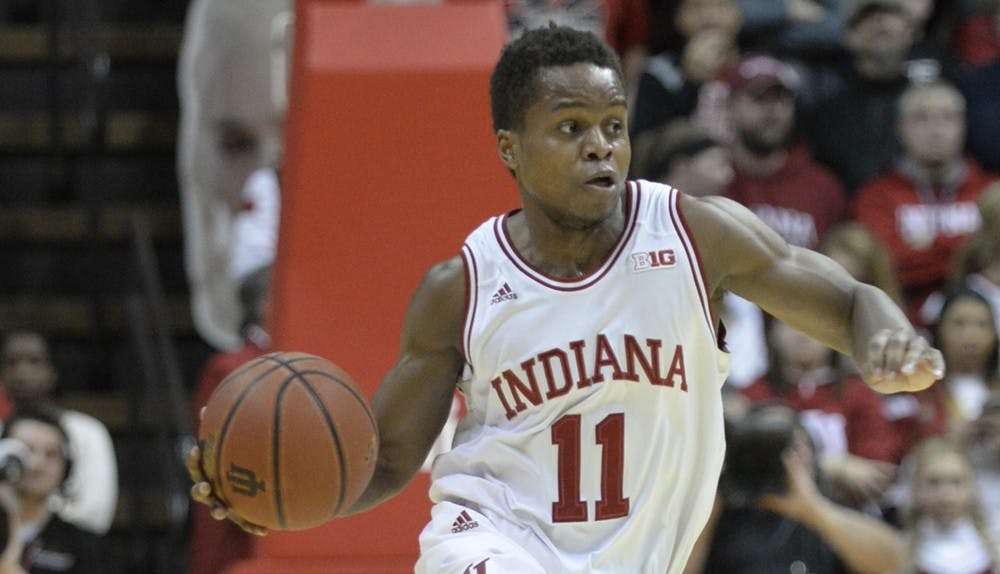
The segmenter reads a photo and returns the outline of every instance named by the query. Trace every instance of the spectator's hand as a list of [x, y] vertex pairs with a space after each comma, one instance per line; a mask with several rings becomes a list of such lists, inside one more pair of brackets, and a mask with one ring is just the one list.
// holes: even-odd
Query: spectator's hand
[[214, 494], [210, 483], [202, 470], [200, 449], [195, 445], [188, 453], [187, 462], [187, 470], [194, 484], [191, 489], [191, 498], [197, 502], [208, 506], [212, 517], [217, 520], [229, 519], [245, 531], [253, 535], [264, 536], [269, 532], [265, 527], [253, 524], [243, 519], [233, 510], [226, 507]]
[[681, 60], [682, 68], [686, 77], [696, 83], [703, 83], [715, 77], [722, 68], [735, 54], [735, 47], [734, 38], [728, 34], [719, 30], [710, 29], [699, 33], [689, 39], [684, 48]]
[[823, 474], [830, 480], [837, 491], [853, 501], [858, 502], [877, 499], [892, 485], [896, 470], [896, 466], [890, 463], [865, 458], [852, 455], [825, 457], [821, 463]]
[[945, 367], [943, 358], [940, 351], [930, 346], [926, 340], [911, 330], [896, 330], [882, 329], [869, 341], [865, 359], [861, 367], [861, 373], [866, 383], [872, 388], [880, 393], [889, 394], [897, 392], [913, 392], [925, 389], [944, 376]]
[[19, 532], [21, 524], [20, 523], [19, 502], [9, 486], [5, 484], [0, 486], [0, 509], [7, 515], [8, 536], [5, 549], [0, 556], [0, 574], [24, 574], [25, 572], [20, 565], [24, 544]]
[[821, 5], [811, 0], [788, 0], [786, 4], [786, 15], [789, 20], [794, 23], [812, 23], [820, 21], [826, 16], [827, 10]]
[[805, 521], [805, 517], [822, 497], [815, 482], [811, 468], [801, 453], [793, 449], [787, 449], [782, 455], [782, 461], [786, 475], [787, 492], [782, 495], [764, 495], [758, 500], [759, 505], [774, 512], [794, 519], [801, 522]]

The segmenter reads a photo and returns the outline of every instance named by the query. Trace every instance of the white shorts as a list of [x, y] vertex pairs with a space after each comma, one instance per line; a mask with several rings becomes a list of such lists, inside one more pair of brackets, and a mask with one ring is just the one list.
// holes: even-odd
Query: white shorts
[[483, 515], [467, 507], [449, 502], [441, 502], [434, 505], [430, 522], [424, 529], [419, 538], [421, 554], [414, 570], [418, 574], [546, 574], [540, 563], [524, 549], [496, 528], [490, 520]]

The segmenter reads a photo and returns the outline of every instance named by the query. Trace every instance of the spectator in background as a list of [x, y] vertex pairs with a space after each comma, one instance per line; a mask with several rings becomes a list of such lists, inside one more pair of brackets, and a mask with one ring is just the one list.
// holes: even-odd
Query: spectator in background
[[1000, 138], [1000, 96], [1000, 43], [996, 40], [1000, 32], [1000, 0], [991, 0], [993, 7], [985, 18], [991, 35], [989, 53], [974, 67], [968, 70], [960, 77], [959, 85], [967, 101], [968, 135], [968, 145], [971, 155], [988, 170], [1000, 172], [1000, 147], [996, 143]]
[[[1000, 181], [990, 185], [983, 193], [977, 202], [981, 225], [979, 229], [965, 244], [955, 260], [953, 275], [949, 282], [953, 288], [965, 286], [981, 294], [990, 304], [997, 322], [997, 329], [1000, 333], [1000, 233], [996, 232], [1000, 229]], [[921, 310], [921, 321], [930, 324], [939, 316], [943, 300], [943, 293], [938, 292], [929, 297]]]
[[808, 430], [815, 448], [818, 463], [840, 498], [858, 506], [878, 499], [894, 479], [896, 446], [892, 427], [882, 415], [881, 398], [856, 376], [845, 376], [837, 369], [837, 353], [781, 321], [772, 320], [768, 330], [768, 342], [770, 350], [770, 370], [766, 376], [743, 390], [743, 394], [756, 403], [779, 401], [797, 411], [800, 423]]
[[995, 540], [1000, 540], [1000, 390], [994, 390], [986, 400], [979, 418], [967, 425], [958, 440], [967, 453], [975, 471], [985, 517]]
[[110, 529], [116, 511], [119, 483], [114, 445], [107, 427], [99, 420], [82, 412], [58, 408], [56, 395], [58, 376], [47, 341], [40, 333], [27, 331], [11, 331], [4, 336], [0, 350], [0, 383], [6, 395], [5, 420], [12, 410], [35, 409], [52, 409], [58, 413], [60, 423], [70, 438], [70, 450], [76, 461], [69, 482], [73, 488], [70, 497], [56, 496], [52, 498], [61, 518], [91, 532], [102, 535]]
[[710, 83], [722, 69], [736, 61], [739, 55], [738, 36], [742, 21], [738, 0], [678, 0], [664, 4], [663, 19], [669, 29], [662, 40], [652, 38], [649, 44], [664, 47], [661, 51], [652, 51], [653, 55], [647, 60], [640, 78], [634, 107], [631, 112], [630, 133], [634, 138], [643, 132], [665, 124], [671, 120], [691, 116], [699, 105], [699, 99], [711, 99], [713, 94], [700, 94], [703, 85]]
[[[238, 285], [239, 305], [243, 312], [240, 329], [243, 339], [242, 347], [234, 351], [221, 351], [210, 358], [203, 368], [192, 397], [193, 419], [200, 424], [200, 412], [213, 392], [228, 374], [244, 363], [269, 351], [271, 346], [269, 327], [270, 291], [273, 264], [276, 252], [280, 199], [276, 174], [268, 168], [264, 168], [251, 175], [244, 186], [243, 195], [254, 207], [237, 214], [234, 222], [230, 274], [234, 282]], [[232, 522], [214, 520], [205, 505], [192, 505], [188, 569], [188, 574], [214, 574], [239, 561], [251, 557], [254, 538]]]
[[[722, 195], [733, 176], [729, 152], [726, 146], [713, 137], [702, 127], [686, 119], [677, 119], [663, 126], [641, 134], [633, 146], [632, 167], [629, 172], [633, 178], [650, 180], [668, 184], [690, 195], [701, 196]], [[731, 360], [727, 385], [732, 388], [742, 388], [762, 375], [767, 370], [767, 356], [764, 334], [763, 314], [757, 306], [738, 296], [728, 293], [724, 296], [722, 310]]]
[[968, 289], [961, 288], [947, 294], [939, 317], [932, 329], [933, 340], [944, 355], [946, 367], [945, 378], [919, 393], [898, 393], [883, 397], [884, 411], [895, 427], [900, 459], [906, 456], [915, 444], [926, 438], [948, 434], [959, 437], [966, 433], [965, 426], [979, 417], [991, 391], [998, 389], [998, 337], [991, 308], [981, 295]]
[[868, 184], [859, 192], [854, 208], [855, 218], [871, 230], [889, 249], [899, 274], [908, 313], [915, 321], [919, 320], [919, 309], [930, 294], [943, 287], [948, 278], [951, 264], [963, 242], [980, 228], [980, 221], [976, 201], [995, 176], [983, 172], [974, 161], [964, 156], [965, 116], [964, 98], [952, 84], [940, 81], [911, 85], [900, 95], [896, 119], [897, 132], [903, 151], [893, 168]]
[[13, 492], [4, 492], [2, 507], [7, 519], [5, 525], [6, 545], [0, 558], [0, 574], [100, 574], [106, 572], [105, 559], [101, 550], [101, 538], [62, 519], [51, 510], [54, 498], [64, 491], [72, 476], [71, 468], [78, 459], [71, 454], [70, 438], [59, 422], [60, 415], [42, 410], [20, 409], [7, 421], [1, 438], [17, 440], [25, 444], [30, 452], [22, 479], [12, 486], [2, 485], [0, 489], [10, 488]]
[[723, 195], [725, 189], [732, 179], [733, 173], [729, 151], [725, 145], [710, 135], [705, 129], [685, 119], [678, 119], [656, 129], [643, 133], [633, 145], [632, 166], [630, 170], [630, 177], [666, 183], [690, 195], [701, 196]]
[[893, 120], [896, 101], [912, 77], [929, 78], [940, 74], [940, 67], [932, 61], [909, 62], [908, 58], [917, 34], [908, 12], [899, 0], [846, 0], [844, 57], [831, 65], [817, 68], [805, 84], [810, 88], [803, 101], [804, 112], [809, 119], [807, 132], [817, 160], [829, 167], [840, 179], [849, 195], [853, 195], [858, 188], [890, 166], [898, 151]]
[[287, 91], [286, 84], [290, 0], [195, 0], [190, 4], [181, 48], [178, 75], [181, 109], [178, 151], [178, 161], [184, 222], [185, 254], [195, 325], [202, 337], [219, 350], [235, 350], [241, 345], [240, 322], [243, 313], [238, 302], [237, 286], [230, 272], [235, 217], [247, 206], [242, 192], [249, 176], [261, 168], [277, 169], [281, 159]]
[[517, 36], [525, 30], [546, 25], [550, 22], [590, 32], [605, 40], [621, 59], [629, 102], [634, 101], [639, 76], [644, 68], [647, 52], [649, 9], [647, 0], [509, 0], [505, 4], [511, 36]]
[[828, 574], [866, 573], [879, 574], [895, 570], [905, 563], [906, 549], [898, 533], [880, 520], [839, 504], [827, 497], [821, 490], [823, 476], [815, 461], [815, 453], [808, 434], [796, 421], [796, 414], [786, 407], [766, 403], [753, 407], [742, 420], [727, 421], [727, 442], [734, 446], [728, 449], [715, 508], [692, 553], [684, 574], [773, 574], [781, 572]]
[[789, 0], [781, 3], [771, 0], [740, 0], [744, 17], [743, 31], [751, 50], [773, 53], [781, 57], [801, 61], [808, 65], [831, 58], [839, 51], [843, 30], [843, 23], [841, 5], [843, 0]]
[[768, 55], [752, 55], [742, 59], [739, 64], [722, 75], [730, 90], [728, 112], [732, 135], [731, 147], [735, 176], [727, 189], [727, 195], [750, 209], [790, 244], [815, 249], [826, 230], [847, 217], [847, 198], [836, 177], [823, 167], [813, 161], [806, 147], [794, 144], [795, 130], [795, 98], [800, 79], [792, 67]]
[[819, 250], [842, 266], [857, 280], [877, 286], [888, 294], [901, 308], [903, 304], [902, 291], [899, 282], [898, 275], [890, 254], [884, 245], [880, 243], [868, 229], [854, 221], [845, 221], [830, 229], [821, 240]]
[[[194, 420], [200, 424], [200, 412], [213, 392], [228, 374], [244, 363], [265, 353], [271, 348], [267, 325], [271, 265], [265, 264], [251, 271], [240, 280], [240, 300], [246, 312], [243, 322], [242, 331], [245, 337], [243, 346], [237, 351], [216, 353], [202, 370], [192, 398]], [[231, 521], [221, 521], [213, 519], [208, 508], [203, 505], [194, 504], [192, 508], [189, 547], [188, 574], [214, 574], [224, 571], [227, 566], [251, 557], [253, 548], [253, 537]]]
[[968, 289], [961, 288], [946, 295], [945, 303], [934, 331], [936, 343], [943, 353], [947, 370], [945, 377], [935, 385], [946, 391], [946, 404], [951, 429], [959, 433], [964, 426], [979, 417], [991, 391], [1000, 390], [998, 375], [998, 337], [995, 319], [989, 303], [978, 293]]
[[914, 470], [911, 501], [906, 522], [911, 565], [907, 572], [917, 572], [921, 574], [987, 574], [1000, 571], [1000, 547], [988, 528], [984, 512], [978, 498], [973, 468], [964, 450], [959, 444], [941, 439], [930, 439], [916, 447], [913, 454]]
[[956, 29], [953, 41], [953, 48], [959, 63], [963, 67], [970, 70], [995, 63], [1000, 57], [1000, 3], [996, 0], [973, 0], [960, 3], [966, 9], [966, 13], [961, 15], [956, 25]]

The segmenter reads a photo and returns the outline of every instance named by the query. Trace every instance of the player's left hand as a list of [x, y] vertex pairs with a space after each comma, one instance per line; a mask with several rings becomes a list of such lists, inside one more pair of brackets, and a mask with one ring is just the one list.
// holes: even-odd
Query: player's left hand
[[862, 376], [869, 386], [880, 393], [913, 392], [925, 389], [944, 376], [945, 368], [944, 360], [940, 351], [930, 346], [925, 339], [911, 330], [903, 329], [885, 329], [878, 332], [869, 342], [867, 348], [867, 355], [861, 367]]
[[265, 536], [268, 532], [267, 528], [248, 522], [233, 510], [225, 506], [213, 493], [211, 484], [206, 477], [202, 469], [200, 450], [198, 446], [192, 446], [188, 453], [186, 462], [189, 475], [194, 483], [190, 491], [191, 498], [197, 502], [209, 507], [212, 518], [216, 520], [223, 520], [228, 519], [245, 531], [256, 536]]

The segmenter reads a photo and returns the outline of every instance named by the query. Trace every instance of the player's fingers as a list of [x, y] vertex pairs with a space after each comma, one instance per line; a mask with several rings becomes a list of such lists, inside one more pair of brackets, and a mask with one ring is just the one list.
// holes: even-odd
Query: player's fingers
[[885, 345], [883, 352], [883, 370], [888, 377], [893, 378], [899, 375], [910, 345], [920, 341], [926, 344], [923, 340], [910, 333], [901, 330], [897, 330], [890, 335]]
[[188, 452], [186, 462], [188, 473], [193, 482], [198, 483], [202, 483], [206, 480], [201, 468], [201, 454], [198, 446], [193, 446]]
[[928, 365], [932, 374], [938, 379], [944, 378], [946, 368], [945, 361], [940, 350], [929, 346], [922, 355], [921, 360]]
[[885, 376], [884, 363], [885, 350], [892, 332], [886, 329], [878, 332], [869, 340], [864, 365], [870, 376], [876, 379], [879, 379]]
[[206, 482], [197, 482], [190, 488], [190, 496], [196, 502], [210, 506], [217, 504], [217, 500], [212, 497], [210, 484]]
[[251, 534], [258, 536], [264, 536], [269, 532], [267, 528], [257, 525], [247, 521], [230, 509], [224, 516], [236, 524], [243, 530]]

